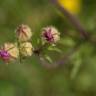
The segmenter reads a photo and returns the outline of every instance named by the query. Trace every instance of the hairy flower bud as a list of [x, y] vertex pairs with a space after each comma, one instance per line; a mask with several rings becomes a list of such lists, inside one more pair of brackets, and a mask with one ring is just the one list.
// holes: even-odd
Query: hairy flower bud
[[22, 24], [21, 26], [20, 24], [16, 31], [17, 37], [19, 41], [27, 41], [31, 39], [32, 35], [32, 33], [30, 27], [26, 25]]
[[3, 49], [7, 51], [10, 55], [10, 56], [14, 58], [18, 58], [19, 54], [19, 51], [16, 45], [17, 44], [9, 43], [5, 43], [3, 47]]
[[49, 27], [43, 28], [42, 34], [42, 38], [45, 42], [52, 43], [56, 43], [60, 38], [60, 34], [56, 28], [51, 26]]
[[33, 48], [31, 43], [29, 42], [23, 42], [25, 43], [21, 43], [20, 46], [20, 52], [22, 56], [31, 56], [33, 52]]

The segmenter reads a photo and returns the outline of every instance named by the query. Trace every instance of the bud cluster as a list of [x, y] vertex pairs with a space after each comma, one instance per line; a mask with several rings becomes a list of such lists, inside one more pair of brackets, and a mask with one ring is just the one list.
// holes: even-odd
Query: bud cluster
[[[2, 61], [9, 63], [7, 62], [14, 61], [16, 58], [17, 60], [20, 56], [25, 57], [32, 56], [32, 53], [33, 55], [35, 49], [33, 47], [31, 42], [30, 41], [32, 36], [32, 32], [29, 26], [22, 24], [23, 25], [19, 25], [17, 28], [15, 32], [16, 37], [16, 41], [17, 42], [13, 43], [8, 42], [3, 44], [0, 48], [0, 59], [4, 60]], [[60, 33], [58, 31], [55, 27], [50, 26], [48, 27], [43, 28], [41, 34], [41, 38], [42, 42], [44, 42], [46, 44], [55, 44], [59, 41], [60, 37]]]

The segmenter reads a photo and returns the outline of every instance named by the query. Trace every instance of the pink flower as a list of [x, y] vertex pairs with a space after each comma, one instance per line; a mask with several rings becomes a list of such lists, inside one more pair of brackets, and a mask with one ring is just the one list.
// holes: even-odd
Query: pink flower
[[7, 51], [2, 49], [1, 51], [0, 49], [0, 57], [3, 61], [8, 62], [10, 59], [10, 55]]
[[49, 43], [56, 43], [60, 38], [60, 34], [56, 28], [51, 26], [49, 27], [47, 27], [43, 29], [42, 35], [42, 39]]

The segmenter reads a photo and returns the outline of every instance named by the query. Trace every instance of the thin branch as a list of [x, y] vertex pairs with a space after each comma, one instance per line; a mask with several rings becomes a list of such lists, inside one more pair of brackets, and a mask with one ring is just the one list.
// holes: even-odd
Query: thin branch
[[80, 45], [78, 45], [72, 49], [67, 53], [66, 52], [66, 56], [65, 54], [61, 59], [57, 61], [52, 64], [48, 63], [41, 54], [37, 55], [39, 54], [35, 54], [38, 58], [39, 61], [42, 66], [48, 69], [56, 68], [69, 62], [70, 61], [70, 57], [79, 49]]
[[67, 12], [66, 8], [62, 7], [58, 2], [57, 0], [49, 0], [51, 1], [53, 5], [57, 6], [59, 10], [63, 13], [66, 18], [68, 18], [69, 21], [74, 25], [77, 30], [78, 31], [79, 31], [81, 35], [84, 39], [88, 39], [89, 38], [89, 34], [88, 33], [85, 29], [77, 18], [77, 17], [72, 14], [68, 11]]
[[41, 53], [44, 47], [45, 48], [50, 44], [46, 43], [44, 45], [38, 46], [39, 47], [35, 48], [34, 53], [39, 56], [40, 54], [41, 56]]

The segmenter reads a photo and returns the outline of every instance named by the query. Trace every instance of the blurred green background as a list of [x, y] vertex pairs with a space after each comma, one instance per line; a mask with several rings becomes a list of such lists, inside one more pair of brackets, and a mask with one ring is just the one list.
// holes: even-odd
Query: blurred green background
[[[71, 60], [66, 64], [57, 68], [49, 69], [44, 68], [40, 63], [36, 57], [34, 56], [25, 60], [22, 64], [14, 63], [7, 65], [4, 63], [0, 61], [0, 96], [96, 96], [96, 48], [95, 50], [96, 45], [94, 43], [94, 45], [89, 42], [84, 42], [80, 39], [80, 34], [75, 29], [75, 28], [70, 22], [56, 7], [57, 6], [53, 6], [49, 0], [0, 0], [0, 45], [7, 41], [13, 42], [14, 40], [15, 30], [18, 25], [23, 23], [28, 25], [32, 28], [33, 34], [32, 40], [33, 46], [36, 46], [36, 42], [38, 38], [40, 38], [41, 27], [47, 27], [45, 26], [51, 25], [55, 26], [61, 33], [61, 40], [59, 44], [56, 46], [62, 49], [62, 53], [60, 53], [53, 51], [49, 52], [49, 51], [45, 53], [51, 56], [54, 61], [58, 59], [58, 57], [62, 57], [65, 53], [69, 52], [77, 43], [81, 43], [82, 42], [78, 51], [74, 52], [75, 53], [71, 56]], [[71, 12], [78, 17], [84, 26], [87, 31], [91, 33], [95, 38], [96, 34], [96, 0], [64, 0], [62, 1], [66, 1], [68, 6], [65, 8], [69, 8], [70, 13]], [[76, 9], [75, 5], [77, 6], [78, 3], [78, 10], [74, 10]], [[71, 2], [74, 6], [72, 6], [67, 2]]]

